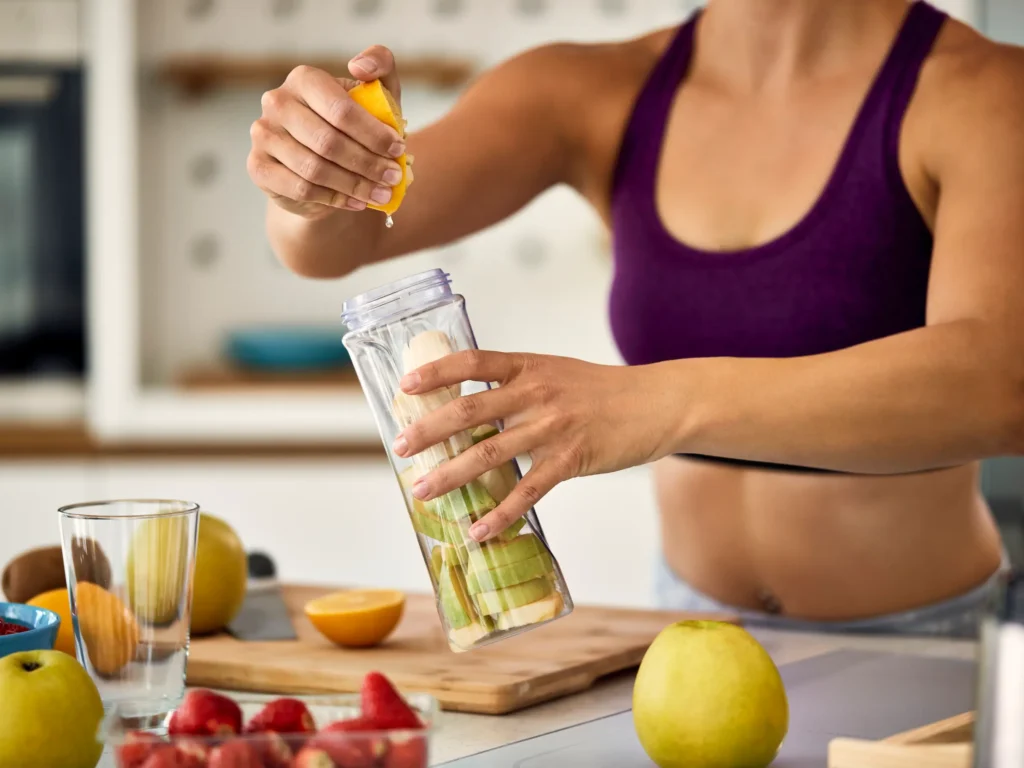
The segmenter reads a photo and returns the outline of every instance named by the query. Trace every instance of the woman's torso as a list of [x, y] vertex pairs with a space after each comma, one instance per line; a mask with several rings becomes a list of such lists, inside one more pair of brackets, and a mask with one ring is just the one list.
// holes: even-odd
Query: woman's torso
[[[619, 48], [598, 49], [609, 74], [586, 143], [592, 185], [584, 190], [611, 227], [616, 249], [611, 305], [614, 334], [628, 362], [724, 355], [780, 357], [821, 353], [918, 327], [925, 322], [931, 231], [938, 196], [918, 158], [916, 137], [936, 116], [929, 93], [940, 87], [942, 67], [931, 62], [975, 41], [970, 30], [921, 12], [909, 32], [896, 16], [892, 34], [865, 41], [862, 55], [847, 68], [796, 88], [750, 97], [729, 96], [704, 75], [684, 38], [694, 27], [668, 30]], [[725, 603], [808, 618], [858, 618], [935, 602], [973, 588], [999, 566], [999, 537], [979, 492], [976, 465], [891, 478], [777, 471], [671, 457], [655, 466], [665, 556], [670, 566], [697, 589]], [[902, 28], [905, 38], [889, 53], [893, 35]]]

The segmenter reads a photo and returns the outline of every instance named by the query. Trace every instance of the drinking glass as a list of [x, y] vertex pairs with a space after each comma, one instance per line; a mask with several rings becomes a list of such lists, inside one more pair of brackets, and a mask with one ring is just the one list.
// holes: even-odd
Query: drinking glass
[[179, 705], [184, 695], [192, 601], [192, 588], [200, 507], [192, 502], [172, 500], [114, 500], [76, 504], [59, 508], [62, 546], [77, 656], [96, 684], [107, 711], [116, 708], [119, 718], [132, 729], [159, 730], [167, 714]]

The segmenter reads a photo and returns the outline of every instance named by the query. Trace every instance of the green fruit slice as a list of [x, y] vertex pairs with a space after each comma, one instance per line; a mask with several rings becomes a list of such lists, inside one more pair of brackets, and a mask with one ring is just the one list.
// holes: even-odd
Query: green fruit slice
[[441, 571], [443, 563], [443, 552], [441, 546], [437, 546], [432, 549], [430, 554], [429, 569], [435, 583], [440, 584]]
[[427, 508], [434, 514], [450, 521], [457, 521], [469, 518], [478, 519], [488, 512], [496, 508], [498, 503], [490, 494], [480, 481], [472, 481], [466, 485], [441, 497], [426, 502]]
[[467, 594], [462, 578], [461, 570], [456, 566], [449, 565], [442, 569], [438, 591], [442, 610], [450, 628], [455, 629], [465, 628], [476, 621], [477, 615], [472, 602]]
[[491, 591], [480, 592], [472, 598], [480, 613], [489, 616], [496, 616], [506, 611], [532, 603], [549, 595], [554, 589], [553, 583], [548, 578], [539, 578], [510, 587]]
[[410, 517], [414, 528], [417, 532], [434, 540], [442, 542], [446, 540], [446, 533], [444, 525], [442, 521], [424, 510], [418, 505], [414, 505], [413, 509], [410, 513]]
[[482, 544], [473, 544], [467, 547], [466, 558], [467, 568], [478, 573], [513, 563], [524, 561], [542, 553], [547, 553], [547, 549], [538, 537], [530, 533], [515, 536], [507, 540], [492, 540]]
[[489, 570], [478, 571], [470, 569], [465, 573], [468, 592], [473, 595], [486, 591], [491, 591], [509, 587], [546, 576], [554, 572], [554, 562], [549, 553], [545, 551], [523, 561], [501, 565]]
[[497, 617], [497, 629], [505, 631], [525, 626], [537, 624], [554, 619], [560, 614], [564, 606], [564, 602], [560, 593], [553, 591], [550, 595], [532, 603], [504, 612]]

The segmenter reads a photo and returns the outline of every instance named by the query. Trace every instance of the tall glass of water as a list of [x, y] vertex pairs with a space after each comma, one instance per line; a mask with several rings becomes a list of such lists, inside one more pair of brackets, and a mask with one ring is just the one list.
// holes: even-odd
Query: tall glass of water
[[107, 711], [115, 709], [119, 718], [130, 728], [160, 730], [168, 712], [177, 707], [184, 696], [192, 601], [192, 590], [200, 506], [191, 502], [172, 500], [115, 500], [70, 505], [59, 509], [63, 555], [78, 659], [93, 677]]

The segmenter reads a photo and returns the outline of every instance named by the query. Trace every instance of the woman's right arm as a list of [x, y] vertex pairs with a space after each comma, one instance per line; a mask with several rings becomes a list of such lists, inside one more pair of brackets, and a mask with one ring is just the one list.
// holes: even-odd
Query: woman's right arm
[[414, 157], [414, 179], [390, 230], [385, 227], [383, 213], [365, 209], [375, 190], [390, 189], [385, 172], [398, 168], [393, 159], [398, 135], [349, 99], [348, 90], [359, 82], [378, 78], [400, 99], [399, 75], [391, 52], [377, 45], [349, 63], [354, 80], [339, 79], [311, 67], [296, 68], [281, 87], [263, 95], [263, 116], [253, 124], [248, 168], [251, 178], [268, 196], [267, 226], [270, 242], [280, 260], [295, 273], [312, 278], [338, 278], [368, 264], [455, 241], [508, 217], [549, 187], [571, 180], [578, 162], [573, 158], [581, 97], [566, 100], [567, 86], [575, 78], [564, 70], [579, 59], [576, 46], [552, 45], [527, 52], [486, 73], [468, 88], [451, 111], [436, 123], [407, 136], [407, 152]]

